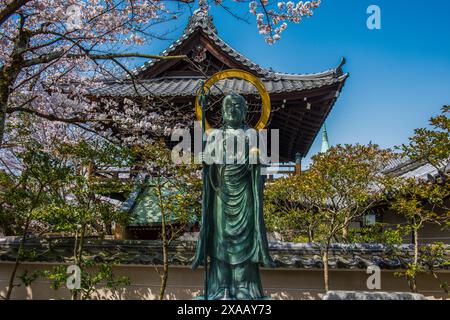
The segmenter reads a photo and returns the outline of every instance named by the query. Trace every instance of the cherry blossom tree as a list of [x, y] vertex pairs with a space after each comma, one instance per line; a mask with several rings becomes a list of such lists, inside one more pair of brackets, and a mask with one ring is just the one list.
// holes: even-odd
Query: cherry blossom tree
[[[101, 129], [105, 129], [104, 123], [114, 123], [116, 127], [122, 126], [145, 129], [155, 123], [159, 115], [149, 109], [145, 113], [132, 105], [132, 101], [118, 102], [113, 100], [103, 101], [96, 101], [89, 97], [90, 90], [106, 78], [111, 79], [132, 75], [124, 59], [135, 57], [157, 59], [162, 57], [125, 51], [130, 46], [142, 44], [149, 38], [154, 36], [152, 26], [177, 17], [177, 14], [166, 8], [162, 1], [136, 0], [119, 1], [99, 0], [80, 1], [76, 0], [25, 0], [23, 1], [3, 1], [0, 7], [0, 142], [5, 143], [5, 126], [7, 117], [12, 120], [19, 114], [27, 113], [46, 120], [72, 124], [86, 129], [95, 124]], [[183, 57], [176, 56], [163, 59], [179, 59]]]
[[[123, 79], [124, 75], [133, 81], [137, 93], [138, 80], [127, 66], [127, 59], [135, 57], [151, 59], [182, 59], [183, 55], [163, 57], [139, 53], [130, 52], [129, 47], [142, 44], [155, 35], [152, 26], [176, 18], [179, 13], [168, 9], [167, 1], [143, 0], [2, 0], [0, 6], [0, 144], [4, 144], [14, 140], [14, 135], [5, 136], [6, 120], [17, 121], [17, 115], [27, 113], [46, 120], [69, 124], [88, 130], [100, 131], [105, 135], [127, 132], [123, 137], [133, 142], [141, 138], [149, 142], [148, 132], [161, 132], [166, 135], [179, 124], [171, 122], [170, 127], [165, 119], [172, 119], [174, 112], [169, 103], [158, 98], [157, 107], [153, 108], [154, 103], [147, 103], [149, 107], [142, 110], [135, 101], [128, 99], [121, 101], [114, 99], [92, 99], [90, 93], [106, 79]], [[287, 28], [287, 22], [298, 23], [305, 16], [310, 16], [321, 1], [279, 2], [276, 6], [266, 0], [250, 3], [250, 12], [256, 15], [259, 31], [266, 36], [266, 41], [271, 44], [280, 39], [281, 32]], [[198, 0], [200, 7], [208, 7], [207, 0]], [[193, 0], [178, 0], [179, 4], [195, 2]], [[220, 5], [223, 1], [215, 0], [215, 4]]]
[[[147, 93], [143, 95], [138, 91], [144, 87], [129, 66], [129, 58], [164, 59], [183, 59], [184, 56], [158, 56], [140, 53], [134, 48], [156, 36], [153, 30], [155, 25], [177, 18], [181, 11], [168, 9], [167, 1], [139, 0], [2, 0], [0, 4], [0, 152], [1, 162], [8, 161], [8, 167], [13, 170], [17, 166], [14, 154], [18, 150], [10, 149], [20, 147], [19, 141], [30, 135], [44, 145], [49, 144], [57, 137], [71, 140], [84, 139], [100, 133], [103, 138], [114, 139], [126, 144], [149, 143], [156, 137], [169, 134], [175, 129], [190, 123], [186, 118], [192, 116], [177, 110], [170, 102]], [[310, 16], [321, 1], [291, 2], [274, 4], [264, 0], [250, 3], [250, 12], [256, 15], [259, 30], [270, 44], [280, 39], [281, 32], [285, 30], [288, 22], [298, 23], [303, 16]], [[99, 98], [91, 93], [106, 80], [121, 81], [125, 79], [132, 82], [135, 89], [136, 98]], [[222, 1], [198, 0], [198, 6], [208, 11], [208, 4], [223, 6]], [[175, 0], [181, 5], [193, 5], [194, 0]], [[242, 12], [247, 12], [246, 5], [243, 1]]]

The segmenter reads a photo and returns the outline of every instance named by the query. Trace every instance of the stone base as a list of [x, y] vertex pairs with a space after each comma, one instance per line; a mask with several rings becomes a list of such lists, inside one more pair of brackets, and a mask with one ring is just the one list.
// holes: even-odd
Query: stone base
[[[214, 300], [220, 300], [237, 301], [250, 301], [267, 300], [271, 300], [273, 299], [269, 296], [266, 296], [255, 299], [249, 300], [242, 300], [227, 296], [225, 297], [220, 298], [222, 299], [206, 299], [207, 300], [213, 301]], [[205, 300], [204, 295], [199, 295], [195, 297], [191, 300], [199, 301], [200, 300]]]
[[392, 292], [370, 291], [330, 291], [321, 299], [326, 300], [426, 300], [425, 296], [421, 294], [404, 292]]

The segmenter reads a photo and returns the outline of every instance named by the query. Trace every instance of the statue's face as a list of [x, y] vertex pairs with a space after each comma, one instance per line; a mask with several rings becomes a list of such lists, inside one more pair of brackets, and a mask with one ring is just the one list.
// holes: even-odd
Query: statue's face
[[238, 127], [244, 122], [247, 111], [247, 107], [245, 99], [240, 94], [233, 93], [226, 96], [223, 101], [223, 117], [224, 123], [229, 125], [233, 127]]

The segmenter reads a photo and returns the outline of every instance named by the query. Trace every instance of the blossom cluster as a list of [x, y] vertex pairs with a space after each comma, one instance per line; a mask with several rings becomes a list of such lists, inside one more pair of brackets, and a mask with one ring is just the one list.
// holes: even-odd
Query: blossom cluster
[[264, 35], [265, 39], [268, 44], [272, 44], [281, 39], [281, 33], [286, 29], [289, 22], [297, 24], [301, 22], [303, 17], [308, 17], [313, 15], [313, 10], [319, 6], [321, 2], [320, 0], [308, 1], [300, 1], [296, 3], [291, 1], [285, 2], [278, 2], [276, 5], [272, 4], [267, 0], [261, 0], [257, 1], [251, 1], [249, 4], [249, 10], [251, 14], [255, 15], [258, 29], [260, 34]]

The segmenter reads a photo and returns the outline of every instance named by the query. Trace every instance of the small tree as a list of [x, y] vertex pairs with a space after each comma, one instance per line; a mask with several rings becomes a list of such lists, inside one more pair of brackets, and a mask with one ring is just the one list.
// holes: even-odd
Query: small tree
[[[110, 226], [113, 221], [124, 223], [127, 218], [125, 214], [119, 210], [119, 203], [111, 200], [108, 195], [116, 193], [129, 192], [131, 187], [129, 183], [125, 183], [117, 179], [110, 179], [106, 181], [97, 176], [93, 175], [93, 166], [107, 165], [112, 166], [126, 165], [128, 160], [126, 153], [120, 148], [96, 141], [89, 143], [83, 140], [74, 144], [56, 142], [54, 152], [60, 162], [70, 166], [70, 173], [65, 180], [58, 187], [59, 197], [55, 198], [47, 205], [40, 208], [38, 218], [47, 223], [49, 231], [69, 234], [74, 236], [73, 262], [81, 269], [81, 288], [71, 290], [71, 296], [73, 300], [81, 298], [88, 299], [93, 291], [94, 286], [105, 279], [109, 288], [126, 281], [122, 279], [115, 281], [111, 266], [107, 263], [98, 264], [83, 257], [83, 249], [86, 236], [102, 236], [113, 233]], [[62, 282], [60, 280], [68, 278], [64, 267], [57, 267], [52, 271], [43, 274], [51, 279], [55, 288], [59, 288]], [[98, 272], [92, 274], [86, 270], [98, 268]]]
[[433, 117], [429, 120], [430, 128], [421, 128], [414, 130], [414, 135], [409, 138], [409, 144], [403, 144], [396, 148], [402, 151], [403, 156], [415, 161], [423, 161], [436, 169], [439, 179], [432, 179], [432, 181], [419, 180], [412, 178], [404, 180], [400, 178], [395, 185], [391, 208], [406, 219], [413, 234], [414, 246], [414, 257], [412, 263], [408, 264], [407, 269], [403, 274], [406, 278], [410, 287], [413, 292], [417, 292], [417, 287], [416, 278], [418, 274], [423, 272], [424, 268], [420, 265], [419, 230], [427, 223], [436, 223], [441, 225], [445, 228], [448, 227], [450, 215], [449, 210], [445, 203], [449, 195], [448, 167], [450, 164], [450, 120], [448, 116], [450, 112], [450, 106], [443, 106], [441, 115]]
[[332, 148], [325, 153], [320, 153], [312, 158], [313, 162], [308, 172], [310, 187], [306, 190], [318, 213], [325, 222], [321, 231], [320, 242], [324, 243], [323, 257], [324, 271], [324, 282], [325, 290], [329, 291], [328, 259], [330, 244], [335, 241], [348, 241], [348, 230], [350, 222], [360, 218], [379, 201], [384, 198], [384, 188], [391, 183], [390, 178], [380, 174], [393, 155], [389, 150], [384, 150], [373, 144], [365, 145], [355, 144], [357, 145], [338, 145]]
[[409, 144], [403, 144], [396, 148], [402, 151], [403, 156], [415, 161], [424, 161], [434, 167], [437, 171], [440, 177], [445, 180], [448, 178], [448, 173], [444, 171], [450, 164], [450, 121], [449, 117], [450, 110], [450, 106], [443, 106], [441, 115], [431, 118], [429, 121], [431, 128], [420, 128], [414, 130], [414, 135], [409, 138]]
[[305, 172], [300, 175], [292, 175], [278, 179], [271, 183], [265, 188], [264, 209], [266, 225], [268, 230], [279, 232], [283, 237], [289, 241], [300, 242], [307, 240], [307, 242], [314, 242], [319, 235], [317, 235], [320, 225], [324, 222], [319, 214], [317, 209], [314, 205], [310, 190], [313, 187], [309, 172]]
[[447, 281], [441, 280], [436, 272], [437, 269], [442, 268], [447, 268], [450, 266], [450, 262], [446, 257], [446, 250], [445, 246], [442, 242], [430, 244], [422, 248], [421, 253], [422, 263], [424, 267], [426, 272], [430, 273], [439, 283], [440, 287], [444, 290], [445, 293], [449, 294], [449, 285]]
[[[407, 279], [409, 287], [413, 292], [417, 292], [417, 285], [416, 281], [417, 275], [423, 272], [424, 270], [420, 263], [419, 246], [420, 242], [419, 237], [419, 231], [427, 223], [431, 223], [444, 224], [450, 217], [450, 213], [449, 209], [445, 207], [444, 201], [449, 195], [448, 184], [443, 185], [422, 181], [416, 181], [414, 178], [398, 181], [398, 186], [395, 191], [393, 199], [391, 203], [391, 208], [398, 214], [402, 215], [406, 220], [409, 227], [413, 234], [414, 252], [413, 261], [407, 264], [407, 270], [403, 274]], [[440, 208], [444, 213], [437, 213]]]
[[[144, 169], [152, 177], [142, 187], [148, 188], [151, 193], [155, 195], [156, 203], [161, 215], [161, 232], [160, 237], [162, 242], [163, 264], [161, 272], [156, 268], [161, 280], [159, 299], [163, 301], [166, 288], [169, 271], [169, 263], [170, 261], [169, 250], [170, 243], [185, 231], [185, 227], [200, 213], [201, 185], [201, 181], [198, 174], [199, 170], [198, 166], [193, 164], [173, 164], [171, 156], [171, 152], [164, 143], [160, 142], [140, 147], [135, 147], [133, 151], [136, 159], [134, 165]], [[177, 222], [175, 223], [169, 223], [169, 219]]]
[[20, 234], [21, 239], [15, 262], [10, 277], [6, 294], [4, 298], [9, 300], [15, 285], [16, 273], [25, 254], [25, 247], [29, 234], [30, 224], [38, 219], [37, 213], [40, 208], [50, 203], [54, 197], [58, 197], [58, 185], [65, 180], [69, 172], [68, 167], [58, 162], [46, 153], [41, 150], [37, 144], [31, 143], [27, 145], [28, 149], [23, 150], [18, 156], [21, 161], [22, 168], [20, 172], [13, 173], [13, 171], [1, 173], [2, 191], [0, 194], [1, 202], [1, 209], [0, 213], [3, 221], [13, 224], [11, 230]]

